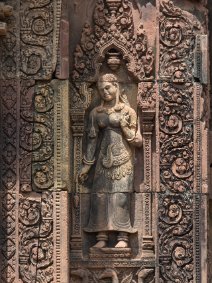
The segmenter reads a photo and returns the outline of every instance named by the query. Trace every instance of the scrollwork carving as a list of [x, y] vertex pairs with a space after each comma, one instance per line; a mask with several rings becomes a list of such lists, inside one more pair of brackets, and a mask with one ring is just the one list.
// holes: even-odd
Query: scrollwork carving
[[161, 79], [168, 79], [173, 81], [173, 82], [181, 84], [192, 80], [193, 69], [194, 59], [194, 53], [190, 51], [194, 49], [195, 43], [195, 32], [201, 30], [201, 26], [197, 19], [193, 15], [189, 17], [187, 13], [174, 5], [172, 1], [168, 0], [163, 0], [160, 7], [161, 11], [160, 24], [160, 75]]
[[194, 118], [194, 103], [195, 89], [193, 81], [194, 57], [196, 34], [201, 31], [201, 26], [194, 16], [182, 10], [174, 5], [172, 1], [166, 0], [161, 2], [160, 9], [161, 13], [160, 24], [160, 74], [163, 81], [160, 84], [160, 112], [159, 116], [160, 126], [160, 167], [161, 193], [159, 199], [159, 259], [161, 266], [160, 275], [161, 281], [184, 282], [193, 282], [194, 259], [193, 242], [193, 223], [194, 219], [193, 215], [194, 201], [193, 197], [194, 183]]
[[60, 0], [54, 0], [46, 1], [39, 0], [41, 1], [21, 1], [21, 23], [21, 65], [22, 77], [27, 78], [25, 77], [36, 79], [50, 79], [55, 67], [56, 63], [56, 55], [55, 49], [57, 48], [57, 44], [59, 40], [59, 26], [58, 24], [60, 12], [61, 14]]
[[[137, 283], [142, 283], [145, 281], [141, 281], [141, 276], [133, 270], [129, 269], [128, 271], [111, 268], [106, 268], [102, 270], [96, 269], [98, 270], [90, 270], [82, 268], [78, 268], [78, 269], [71, 271], [71, 279], [75, 282], [79, 282], [75, 280], [80, 279], [81, 283], [93, 282], [97, 283], [99, 282], [103, 282], [106, 280], [110, 280], [110, 282], [115, 283], [134, 283], [139, 282]], [[147, 272], [146, 277], [148, 276], [150, 272]], [[148, 269], [148, 271], [153, 271], [152, 269]], [[148, 280], [144, 282], [146, 282], [150, 283], [150, 281]]]
[[20, 252], [19, 258], [20, 270], [20, 275], [23, 282], [34, 282], [38, 281], [44, 283], [48, 282], [49, 283], [53, 281], [53, 240], [52, 235], [53, 221], [52, 216], [53, 218], [53, 200], [52, 195], [48, 193], [44, 193], [39, 201], [34, 199], [21, 198], [20, 201], [20, 228], [19, 228], [21, 240], [19, 244]]
[[34, 97], [34, 126], [32, 136], [32, 161], [33, 163], [32, 168], [32, 172], [34, 187], [35, 190], [40, 190], [49, 189], [53, 186], [54, 180], [53, 181], [54, 167], [54, 163], [53, 159], [54, 153], [54, 98], [54, 90], [50, 84], [45, 84], [36, 87]]

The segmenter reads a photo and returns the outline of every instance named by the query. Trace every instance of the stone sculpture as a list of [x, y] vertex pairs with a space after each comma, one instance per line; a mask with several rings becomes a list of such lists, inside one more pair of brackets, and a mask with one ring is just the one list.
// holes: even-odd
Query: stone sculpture
[[[105, 74], [98, 79], [98, 88], [101, 98], [101, 105], [93, 109], [89, 116], [89, 128], [87, 150], [83, 160], [83, 166], [79, 175], [79, 179], [82, 183], [86, 179], [89, 171], [94, 164], [96, 165], [91, 194], [91, 205], [89, 222], [84, 231], [89, 232], [97, 232], [97, 243], [94, 247], [99, 248], [103, 248], [107, 246], [108, 236], [109, 231], [118, 231], [118, 242], [115, 247], [118, 248], [128, 248], [128, 235], [137, 231], [131, 226], [129, 202], [130, 204], [130, 194], [133, 190], [133, 146], [142, 146], [142, 139], [140, 134], [136, 135], [136, 125], [137, 119], [136, 112], [129, 105], [126, 96], [121, 93], [119, 87], [118, 78], [112, 74]], [[97, 146], [100, 142], [99, 154], [95, 154], [98, 150]]]

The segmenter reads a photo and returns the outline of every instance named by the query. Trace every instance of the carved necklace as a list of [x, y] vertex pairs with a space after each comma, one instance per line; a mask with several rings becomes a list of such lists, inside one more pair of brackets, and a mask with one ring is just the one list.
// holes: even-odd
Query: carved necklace
[[116, 112], [121, 111], [124, 107], [125, 105], [122, 103], [120, 103], [114, 106], [115, 107], [108, 108], [101, 106], [98, 107], [97, 110], [98, 113], [105, 113], [109, 115]]

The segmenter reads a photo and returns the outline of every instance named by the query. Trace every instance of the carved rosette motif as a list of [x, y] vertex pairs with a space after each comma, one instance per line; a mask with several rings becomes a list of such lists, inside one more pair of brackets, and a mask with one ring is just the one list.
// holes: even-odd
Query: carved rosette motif
[[50, 84], [45, 84], [36, 86], [35, 90], [34, 99], [34, 109], [33, 140], [32, 168], [32, 173], [33, 189], [38, 191], [49, 190], [53, 186], [54, 182], [53, 176], [54, 170], [54, 106], [54, 91]]
[[195, 208], [193, 199], [194, 181], [194, 97], [195, 90], [194, 77], [195, 41], [197, 32], [200, 31], [200, 24], [192, 15], [175, 6], [172, 1], [166, 0], [161, 2], [160, 9], [161, 14], [160, 19], [160, 76], [161, 80], [159, 88], [159, 114], [160, 136], [160, 183], [159, 206], [159, 252], [160, 274], [161, 282], [193, 282], [194, 267], [194, 244], [193, 239], [194, 235], [193, 226], [194, 217], [193, 212]]
[[[54, 162], [58, 162], [59, 150], [54, 161], [54, 125], [54, 92], [50, 82], [56, 67], [60, 24], [61, 0], [40, 0], [36, 1], [8, 0], [6, 4], [0, 3], [0, 18], [7, 23], [7, 33], [0, 39], [0, 59], [1, 63], [0, 78], [0, 110], [1, 115], [0, 124], [1, 142], [0, 140], [1, 155], [0, 164], [1, 162], [0, 216], [2, 220], [0, 224], [0, 242], [1, 246], [0, 259], [1, 282], [44, 282], [52, 282], [54, 276], [58, 275], [60, 271], [57, 266], [58, 262], [53, 265], [55, 250], [53, 243], [53, 202], [57, 202], [51, 193], [45, 191], [53, 190], [54, 180]], [[57, 225], [54, 231], [57, 235], [57, 251], [60, 250], [60, 245]], [[59, 220], [60, 212], [58, 206], [55, 215], [55, 222]], [[58, 186], [62, 187], [58, 173]], [[2, 26], [0, 22], [0, 35]], [[32, 190], [40, 192], [38, 193], [32, 192]]]
[[160, 30], [160, 79], [165, 80], [170, 80], [176, 83], [184, 83], [193, 79], [193, 74], [194, 52], [193, 52], [195, 44], [195, 33], [200, 31], [201, 26], [195, 17], [188, 13], [175, 6], [172, 1], [168, 0], [161, 1]]
[[20, 190], [23, 192], [29, 192], [32, 190], [32, 186], [31, 182], [32, 178], [32, 161], [33, 139], [33, 106], [34, 88], [35, 82], [32, 80], [22, 80], [21, 85], [20, 118]]

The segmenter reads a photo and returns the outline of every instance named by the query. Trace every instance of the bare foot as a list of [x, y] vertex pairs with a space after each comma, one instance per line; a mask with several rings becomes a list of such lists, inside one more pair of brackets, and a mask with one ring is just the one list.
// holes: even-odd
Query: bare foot
[[106, 247], [107, 242], [102, 240], [98, 241], [93, 247], [94, 248], [102, 248]]
[[120, 241], [116, 244], [115, 248], [128, 248], [128, 242], [122, 240]]

